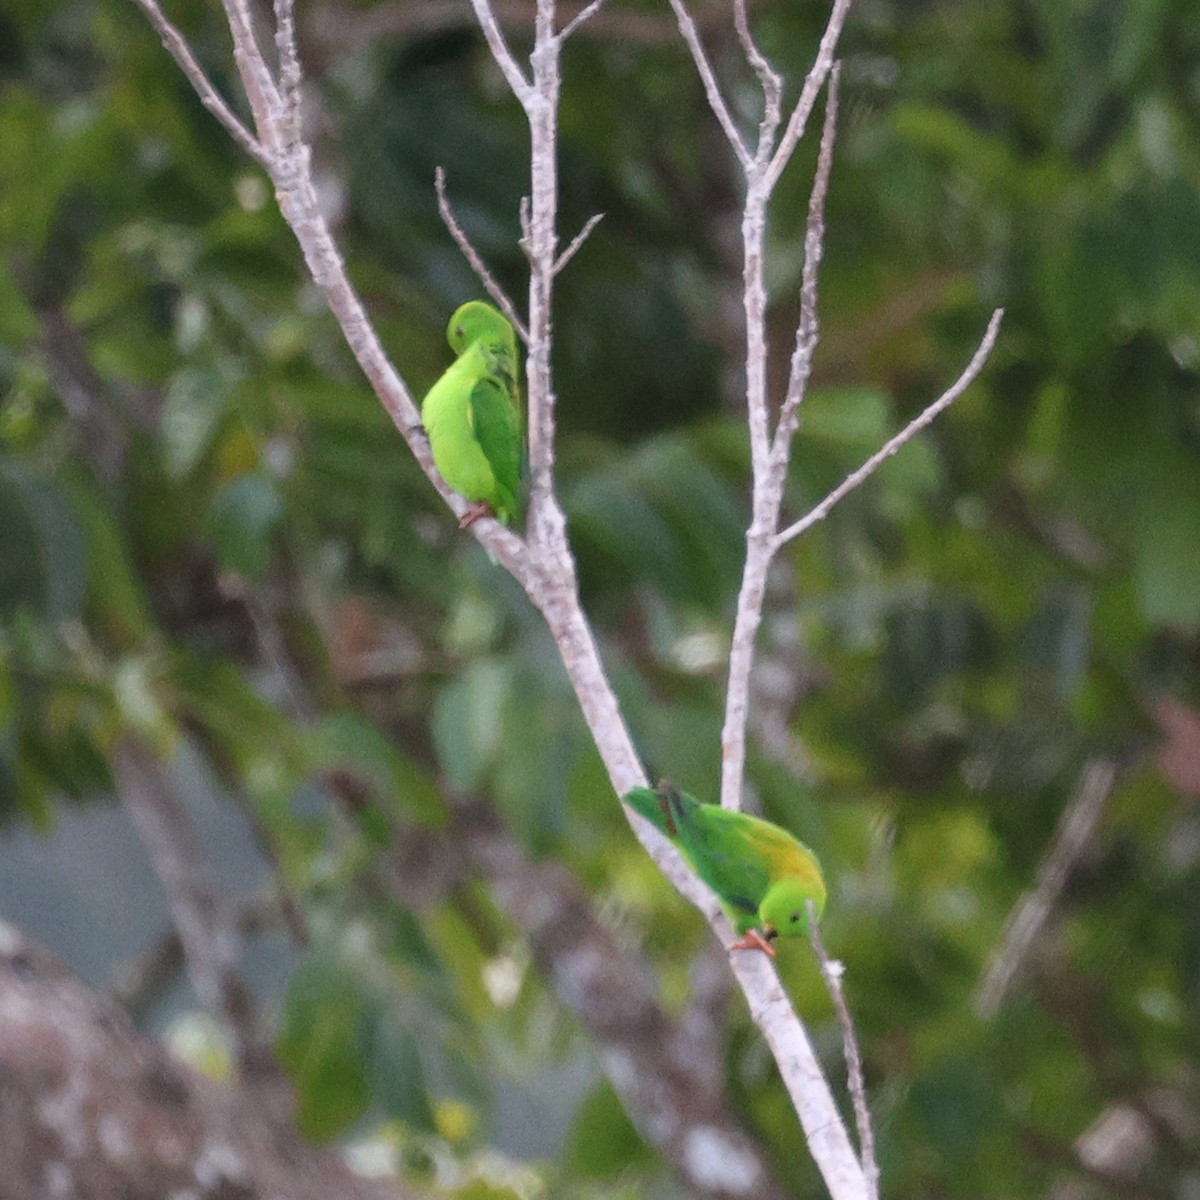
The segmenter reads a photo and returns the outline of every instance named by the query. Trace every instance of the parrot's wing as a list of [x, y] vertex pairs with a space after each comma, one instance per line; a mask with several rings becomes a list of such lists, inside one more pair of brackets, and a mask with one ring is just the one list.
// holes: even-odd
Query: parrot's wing
[[680, 841], [701, 878], [730, 906], [746, 913], [756, 913], [771, 881], [769, 860], [758, 852], [743, 815], [709, 804], [697, 804], [677, 814]]
[[469, 396], [469, 418], [473, 433], [502, 491], [501, 502], [506, 507], [515, 509], [520, 477], [522, 445], [520, 416], [504, 386], [492, 375], [484, 375], [476, 383]]

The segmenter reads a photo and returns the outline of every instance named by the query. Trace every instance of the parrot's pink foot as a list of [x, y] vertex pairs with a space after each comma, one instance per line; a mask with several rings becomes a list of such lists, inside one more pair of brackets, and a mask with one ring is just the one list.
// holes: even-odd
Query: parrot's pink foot
[[757, 929], [749, 929], [742, 938], [730, 945], [729, 950], [760, 950], [773, 959], [776, 957], [776, 951], [766, 936]]
[[466, 530], [477, 520], [484, 517], [493, 517], [494, 513], [490, 505], [484, 501], [479, 501], [470, 505], [461, 516], [458, 523], [460, 530]]

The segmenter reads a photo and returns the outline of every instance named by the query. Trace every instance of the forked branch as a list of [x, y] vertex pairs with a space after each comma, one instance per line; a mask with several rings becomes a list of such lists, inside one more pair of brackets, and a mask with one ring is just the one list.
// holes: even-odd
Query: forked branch
[[435, 186], [440, 214], [445, 225], [474, 272], [516, 331], [522, 342], [528, 345], [529, 339], [528, 329], [519, 316], [513, 302], [495, 278], [457, 219], [448, 199], [444, 169], [439, 165], [435, 171]]
[[168, 20], [155, 0], [135, 0], [162, 41], [165, 48], [183, 71], [205, 107], [217, 118], [238, 145], [261, 165], [269, 170], [270, 160], [262, 145], [241, 121], [217, 91], [195, 58], [186, 40], [173, 23]]
[[[309, 150], [300, 134], [297, 108], [303, 81], [291, 26], [290, 0], [278, 0], [283, 25], [275, 31], [281, 73], [277, 80], [256, 39], [244, 0], [223, 0], [234, 49], [234, 57], [256, 125], [256, 134], [250, 135], [219, 98], [178, 31], [163, 14], [157, 0], [136, 0], [205, 104], [216, 114], [238, 143], [266, 169], [274, 185], [280, 209], [296, 237], [313, 280], [318, 285], [369, 383], [429, 480], [458, 517], [466, 510], [465, 502], [448, 488], [434, 465], [417, 406], [406, 385], [389, 360], [351, 282], [321, 210], [311, 171]], [[522, 539], [494, 521], [482, 520], [472, 525], [472, 534], [524, 585], [530, 580], [529, 560]]]
[[777, 534], [774, 543], [776, 548], [780, 548], [826, 517], [836, 504], [873, 474], [883, 463], [932, 422], [954, 402], [980, 374], [995, 344], [1004, 310], [996, 309], [993, 313], [979, 346], [961, 375], [948, 389], [832, 491], [807, 514]]

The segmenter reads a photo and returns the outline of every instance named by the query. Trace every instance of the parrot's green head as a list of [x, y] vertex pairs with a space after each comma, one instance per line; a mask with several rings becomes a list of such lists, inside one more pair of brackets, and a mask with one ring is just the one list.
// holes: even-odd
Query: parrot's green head
[[812, 901], [816, 917], [819, 921], [825, 902], [825, 891], [823, 886], [812, 880], [784, 879], [772, 886], [767, 892], [759, 908], [759, 915], [767, 937], [784, 937], [807, 936], [809, 929], [809, 916], [808, 901]]
[[458, 356], [469, 346], [482, 339], [489, 346], [507, 347], [514, 344], [514, 334], [512, 326], [500, 312], [487, 303], [475, 300], [465, 303], [454, 312], [447, 329], [447, 341]]

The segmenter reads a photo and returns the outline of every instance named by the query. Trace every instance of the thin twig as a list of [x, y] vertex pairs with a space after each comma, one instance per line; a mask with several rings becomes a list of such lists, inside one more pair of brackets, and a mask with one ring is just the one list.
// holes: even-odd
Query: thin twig
[[523, 104], [530, 129], [530, 199], [528, 209], [526, 250], [530, 264], [528, 315], [530, 340], [526, 364], [530, 498], [525, 532], [537, 556], [560, 567], [562, 558], [571, 556], [565, 538], [565, 517], [554, 496], [555, 410], [551, 356], [553, 291], [557, 253], [558, 172], [557, 124], [561, 81], [560, 60], [561, 44], [555, 33], [555, 0], [537, 0], [534, 45], [530, 58], [534, 93]]
[[808, 118], [815, 104], [817, 97], [834, 60], [837, 43], [850, 7], [851, 0], [835, 0], [833, 8], [812, 67], [807, 75], [797, 104], [766, 172], [769, 187], [773, 187], [789, 161], [804, 133]]
[[764, 93], [764, 111], [759, 133], [758, 158], [764, 165], [770, 154], [781, 117], [782, 79], [763, 54], [754, 39], [750, 28], [745, 0], [735, 0], [734, 13], [736, 31], [748, 61], [758, 77]]
[[866, 1096], [862, 1060], [853, 1022], [841, 983], [844, 968], [843, 963], [829, 959], [821, 937], [815, 907], [812, 900], [808, 900], [809, 937], [837, 1015], [842, 1033], [848, 1083], [854, 1107], [862, 1168], [866, 1183], [868, 1200], [875, 1200], [878, 1195], [879, 1170], [876, 1159], [872, 1122]]
[[196, 60], [182, 34], [165, 16], [155, 0], [136, 0], [168, 52], [188, 78], [202, 103], [222, 124], [240, 147], [265, 168], [269, 169], [270, 163], [266, 150], [221, 97]]
[[831, 1200], [868, 1200], [866, 1179], [845, 1125], [814, 1052], [806, 1030], [795, 1015], [793, 1004], [780, 982], [772, 961], [763, 953], [734, 952], [730, 957], [732, 968], [747, 999], [751, 1017], [769, 1045], [802, 1126], [810, 1153], [818, 1166]]
[[553, 270], [555, 275], [559, 274], [567, 265], [582, 246], [592, 231], [604, 217], [605, 213], [597, 213], [591, 217], [555, 262]]
[[446, 227], [477, 276], [517, 332], [523, 343], [528, 344], [529, 339], [528, 330], [521, 320], [511, 299], [496, 280], [458, 221], [451, 207], [446, 191], [444, 169], [439, 165], [435, 171], [435, 187], [437, 195], [439, 212]]
[[693, 20], [683, 0], [670, 0], [681, 33], [691, 53], [711, 108], [735, 153], [744, 168], [749, 167], [753, 160], [722, 95], [712, 67]]
[[471, 0], [472, 7], [493, 57], [504, 75], [512, 91], [524, 108], [534, 99], [534, 88], [517, 63], [504, 38], [489, 0]]
[[273, 0], [276, 25], [275, 40], [278, 58], [278, 83], [284, 110], [284, 117], [292, 143], [299, 142], [301, 134], [301, 94], [303, 78], [298, 53], [294, 17], [294, 0]]
[[522, 195], [519, 204], [519, 221], [522, 233], [518, 243], [526, 257], [530, 260], [532, 252], [531, 248], [532, 242], [530, 207], [530, 199], [529, 195]]
[[557, 36], [557, 40], [561, 44], [570, 38], [579, 28], [596, 14], [604, 4], [606, 0], [593, 0], [573, 17]]
[[[767, 208], [778, 174], [771, 175], [780, 155], [772, 156], [771, 144], [778, 124], [777, 99], [764, 81], [765, 108], [755, 160], [745, 165], [746, 189], [742, 220], [743, 258], [743, 300], [746, 334], [746, 402], [752, 476], [752, 515], [730, 649], [722, 743], [721, 805], [728, 808], [740, 808], [745, 762], [745, 744], [755, 646], [771, 563], [778, 546], [776, 540], [786, 480], [790, 441], [785, 448], [772, 446], [767, 389], [767, 357], [765, 254]], [[806, 267], [809, 285], [808, 315], [812, 320], [810, 353], [816, 341], [816, 273], [822, 228], [817, 228], [815, 246], [806, 243]], [[801, 94], [815, 93], [830, 68], [819, 52]], [[836, 43], [839, 16], [835, 7], [821, 41], [822, 49]], [[804, 311], [796, 339], [804, 346], [810, 342]], [[824, 180], [813, 181], [817, 205], [824, 204]], [[747, 24], [744, 40], [749, 55], [758, 54]], [[795, 420], [794, 412], [786, 416], [789, 423]]]
[[[222, 0], [234, 47], [234, 59], [254, 120], [256, 133], [268, 156], [268, 168], [278, 191], [292, 186], [296, 173], [296, 143], [292, 138], [283, 118], [284, 106], [275, 78], [259, 44], [250, 12], [246, 0]], [[288, 177], [281, 179], [281, 171]]]
[[776, 535], [774, 540], [776, 548], [780, 548], [826, 517], [835, 505], [863, 482], [888, 459], [954, 402], [979, 375], [995, 343], [1004, 309], [997, 309], [993, 313], [981, 343], [965, 369], [952, 386], [832, 491], [806, 515]]
[[1052, 842], [1042, 860], [1034, 887], [1025, 893], [1011, 912], [977, 992], [975, 1006], [977, 1013], [985, 1019], [995, 1016], [1008, 998], [1052, 912], [1075, 865], [1091, 843], [1118, 777], [1117, 765], [1111, 759], [1097, 758], [1088, 762], [1081, 772], [1074, 795], [1060, 817]]
[[840, 66], [835, 63], [829, 75], [825, 119], [809, 204], [806, 227], [805, 252], [800, 291], [800, 314], [786, 392], [781, 408], [772, 446], [772, 462], [785, 472], [790, 453], [792, 440], [799, 422], [799, 408], [803, 401], [819, 332], [818, 303], [819, 267], [823, 253], [825, 204], [832, 166], [838, 109]]

